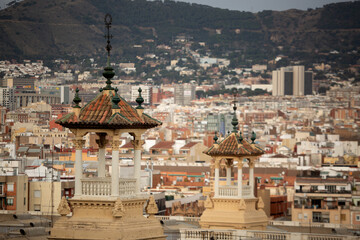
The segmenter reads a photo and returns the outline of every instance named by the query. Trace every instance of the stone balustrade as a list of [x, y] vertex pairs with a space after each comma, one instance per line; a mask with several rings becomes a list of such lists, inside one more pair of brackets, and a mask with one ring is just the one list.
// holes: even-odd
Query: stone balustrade
[[[222, 198], [226, 197], [237, 198], [238, 196], [238, 187], [236, 186], [219, 186], [219, 197]], [[246, 198], [251, 196], [251, 190], [250, 186], [246, 185], [243, 185], [242, 188], [242, 197]]]
[[[111, 196], [111, 178], [84, 178], [86, 179], [81, 179], [82, 193], [83, 196]], [[119, 179], [119, 196], [122, 197], [128, 197], [133, 196], [135, 195], [135, 191], [136, 179]]]
[[359, 238], [357, 236], [337, 235], [315, 234], [311, 233], [281, 232], [266, 231], [244, 230], [227, 230], [207, 229], [209, 230], [201, 229], [180, 229], [181, 239], [194, 240], [207, 240], [214, 239], [229, 240], [253, 238], [259, 239], [274, 240], [354, 240]]

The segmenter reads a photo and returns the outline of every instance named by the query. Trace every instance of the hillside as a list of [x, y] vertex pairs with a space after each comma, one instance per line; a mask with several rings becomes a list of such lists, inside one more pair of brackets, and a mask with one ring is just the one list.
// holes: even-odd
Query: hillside
[[[115, 57], [120, 56], [134, 44], [140, 44], [146, 39], [153, 39], [158, 43], [169, 43], [173, 37], [181, 33], [188, 34], [198, 41], [204, 41], [211, 45], [217, 43], [225, 49], [244, 49], [248, 51], [258, 51], [265, 55], [278, 46], [282, 46], [290, 51], [303, 52], [319, 51], [336, 49], [343, 50], [353, 49], [360, 46], [360, 15], [360, 2], [355, 2], [331, 4], [320, 9], [304, 11], [294, 10], [280, 12], [272, 11], [264, 11], [257, 14], [246, 12], [232, 11], [195, 4], [191, 4], [166, 0], [148, 2], [144, 0], [26, 0], [0, 11], [0, 59], [17, 58], [36, 58], [49, 59], [61, 57], [67, 57], [94, 56], [103, 54], [104, 41], [103, 37], [104, 29], [103, 18], [106, 13], [111, 13], [113, 17], [112, 33], [115, 37], [112, 42]], [[215, 34], [216, 29], [222, 29], [222, 35]], [[240, 33], [236, 34], [234, 29], [240, 29]]]

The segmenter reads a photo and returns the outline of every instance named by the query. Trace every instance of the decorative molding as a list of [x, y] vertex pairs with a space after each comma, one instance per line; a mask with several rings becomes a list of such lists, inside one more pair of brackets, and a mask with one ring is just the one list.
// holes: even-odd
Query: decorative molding
[[65, 196], [64, 195], [61, 199], [61, 200], [57, 209], [58, 213], [62, 216], [64, 216], [68, 215], [71, 211], [71, 209], [67, 200]]
[[264, 209], [264, 203], [261, 197], [260, 196], [257, 204], [257, 209]]
[[244, 200], [245, 199], [241, 199], [239, 205], [239, 210], [241, 211], [242, 210], [246, 210], [246, 204]]
[[214, 206], [214, 204], [212, 200], [210, 195], [208, 195], [206, 200], [205, 201], [204, 205], [206, 209], [212, 209]]
[[124, 216], [125, 210], [122, 202], [120, 198], [118, 198], [115, 203], [114, 206], [113, 211], [112, 209], [112, 214], [115, 218], [116, 217], [120, 218]]
[[151, 195], [149, 198], [148, 204], [147, 205], [145, 209], [146, 213], [149, 215], [149, 218], [154, 218], [154, 215], [158, 213], [158, 209], [157, 205], [153, 196]]

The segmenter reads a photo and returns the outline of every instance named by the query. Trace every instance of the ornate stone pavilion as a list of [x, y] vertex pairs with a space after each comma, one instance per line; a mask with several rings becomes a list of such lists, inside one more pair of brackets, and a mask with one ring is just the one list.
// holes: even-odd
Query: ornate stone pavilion
[[[236, 107], [234, 104], [234, 116], [232, 121], [233, 131], [226, 136], [220, 143], [217, 136], [214, 137], [214, 144], [204, 152], [213, 158], [214, 166], [214, 173], [213, 190], [205, 202], [205, 210], [201, 217], [200, 222], [201, 228], [209, 229], [240, 229], [263, 230], [267, 227], [268, 219], [263, 209], [264, 204], [261, 198], [256, 198], [254, 194], [254, 169], [255, 163], [259, 156], [265, 152], [255, 143], [256, 136], [254, 131], [251, 138], [251, 143], [248, 139], [243, 139], [242, 134], [237, 132], [238, 125], [238, 121], [236, 117]], [[244, 184], [242, 174], [242, 170], [245, 160], [249, 167], [249, 179], [248, 184]], [[220, 165], [226, 163], [226, 184], [220, 184]], [[235, 163], [237, 164], [237, 181], [232, 181], [232, 173]]]
[[[143, 112], [144, 108], [140, 105], [144, 102], [141, 96], [141, 89], [139, 89], [138, 106], [136, 110], [117, 94], [117, 89], [111, 86], [111, 78], [115, 75], [109, 63], [110, 50], [108, 37], [108, 65], [104, 69], [103, 75], [107, 80], [106, 85], [94, 99], [83, 107], [78, 106], [81, 101], [78, 95], [79, 89], [76, 90], [73, 111], [57, 120], [58, 124], [68, 128], [75, 136], [73, 140], [76, 149], [75, 172], [75, 196], [67, 201], [64, 197], [58, 209], [61, 217], [54, 225], [49, 239], [160, 239], [165, 239], [162, 227], [158, 220], [151, 216], [157, 213], [157, 207], [152, 197], [148, 202], [149, 196], [140, 192], [140, 179], [142, 144], [141, 136], [146, 130], [160, 125], [161, 123]], [[84, 145], [83, 137], [90, 132], [95, 132], [99, 138], [97, 142], [99, 147], [98, 158], [98, 176], [91, 178], [83, 178], [82, 153]], [[134, 154], [134, 178], [120, 178], [119, 173], [119, 139], [122, 133], [128, 133], [133, 136]], [[105, 170], [105, 148], [109, 140], [112, 148], [111, 177], [106, 177]], [[143, 209], [147, 202], [146, 210], [150, 217], [146, 219], [143, 215]], [[67, 216], [71, 211], [73, 216]]]

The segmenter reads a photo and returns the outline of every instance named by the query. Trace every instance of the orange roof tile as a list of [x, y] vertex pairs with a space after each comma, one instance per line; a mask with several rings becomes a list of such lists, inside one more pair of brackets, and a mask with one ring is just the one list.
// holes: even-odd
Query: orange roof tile
[[235, 133], [232, 133], [229, 135], [223, 140], [219, 143], [217, 147], [213, 146], [203, 152], [206, 154], [212, 156], [256, 156], [261, 155], [265, 152], [256, 144], [249, 143], [249, 141], [245, 139], [241, 140], [240, 139], [239, 134]]
[[68, 114], [58, 119], [56, 123], [69, 128], [73, 127], [80, 128], [146, 128], [144, 129], [155, 127], [161, 125], [161, 122], [143, 113], [141, 117], [134, 108], [122, 98], [120, 97], [121, 100], [118, 105], [120, 109], [120, 113], [112, 113], [112, 96], [114, 96], [114, 92], [110, 91], [108, 95], [105, 90], [103, 91], [81, 109], [79, 117], [76, 116], [74, 112]]

